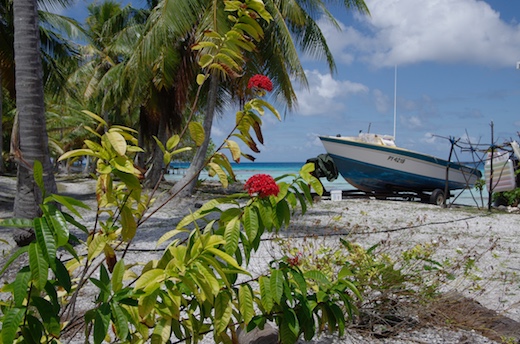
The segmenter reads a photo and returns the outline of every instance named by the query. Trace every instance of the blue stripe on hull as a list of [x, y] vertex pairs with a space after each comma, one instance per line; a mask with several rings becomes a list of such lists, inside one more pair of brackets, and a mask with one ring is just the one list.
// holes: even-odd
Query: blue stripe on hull
[[[356, 160], [349, 159], [335, 155], [331, 155], [341, 175], [350, 183], [354, 186], [364, 191], [384, 192], [405, 191], [413, 191], [417, 192], [426, 191], [432, 191], [435, 189], [445, 189], [445, 180], [432, 178], [406, 172], [384, 168], [376, 165], [364, 163]], [[463, 189], [467, 185], [460, 183], [450, 182], [448, 186], [449, 190], [456, 189]]]

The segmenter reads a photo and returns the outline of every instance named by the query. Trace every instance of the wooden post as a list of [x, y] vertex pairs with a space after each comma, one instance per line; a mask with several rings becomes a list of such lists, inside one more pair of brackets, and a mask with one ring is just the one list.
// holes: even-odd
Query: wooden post
[[494, 144], [494, 125], [492, 121], [490, 125], [491, 127], [491, 150], [490, 171], [490, 178], [488, 188], [488, 211], [491, 211], [491, 209], [493, 189], [492, 184], [493, 186], [493, 160], [495, 147]]

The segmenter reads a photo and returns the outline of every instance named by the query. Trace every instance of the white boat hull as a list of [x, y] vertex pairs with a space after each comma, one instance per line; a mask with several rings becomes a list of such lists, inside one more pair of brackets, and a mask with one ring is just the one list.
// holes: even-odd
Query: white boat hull
[[412, 191], [417, 192], [432, 191], [436, 189], [444, 190], [447, 184], [448, 190], [471, 188], [482, 175], [478, 170], [459, 164], [401, 148], [357, 141], [353, 138], [326, 136], [319, 136], [327, 152], [333, 159], [341, 175], [352, 185], [360, 190], [372, 192], [385, 192]]

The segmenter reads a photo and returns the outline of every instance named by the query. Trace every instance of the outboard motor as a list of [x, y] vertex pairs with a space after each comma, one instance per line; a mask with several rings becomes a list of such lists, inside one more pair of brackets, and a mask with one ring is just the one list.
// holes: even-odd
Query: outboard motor
[[338, 170], [332, 158], [327, 154], [321, 154], [314, 158], [308, 159], [305, 163], [314, 163], [315, 167], [315, 171], [313, 173], [314, 176], [318, 178], [326, 177], [327, 181], [331, 182], [337, 179], [338, 175], [339, 175]]

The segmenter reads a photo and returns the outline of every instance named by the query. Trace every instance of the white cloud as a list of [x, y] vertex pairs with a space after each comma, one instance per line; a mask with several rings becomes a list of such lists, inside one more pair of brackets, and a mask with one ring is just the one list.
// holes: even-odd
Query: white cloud
[[426, 1], [408, 0], [365, 0], [372, 15], [368, 17], [357, 16], [368, 30], [358, 31], [350, 27], [345, 28], [340, 37], [327, 26], [325, 30], [329, 42], [334, 42], [334, 49], [341, 49], [341, 56], [361, 55], [358, 57], [374, 66], [388, 66], [410, 64], [428, 61], [450, 63], [462, 62], [469, 64], [477, 64], [502, 67], [515, 65], [520, 53], [520, 26], [515, 23], [507, 23], [500, 18], [500, 14], [484, 1], [472, 0], [430, 0]]
[[305, 116], [323, 115], [330, 113], [337, 113], [344, 110], [345, 97], [355, 94], [365, 94], [369, 92], [368, 87], [362, 84], [346, 80], [334, 80], [330, 74], [322, 74], [316, 70], [306, 72], [309, 84], [309, 90], [304, 89], [297, 91], [298, 103], [298, 114]]
[[389, 97], [380, 90], [379, 89], [375, 89], [372, 93], [374, 98], [376, 109], [379, 113], [386, 113], [393, 104], [390, 100]]
[[422, 141], [430, 144], [433, 144], [437, 142], [437, 138], [434, 134], [427, 132], [429, 133], [425, 133], [422, 139]]
[[418, 116], [400, 116], [400, 120], [403, 125], [410, 129], [418, 129], [423, 128], [424, 125], [423, 124], [421, 120]]

